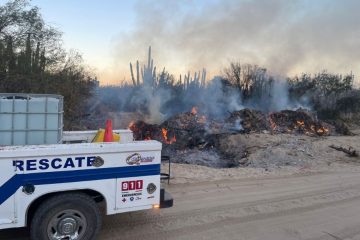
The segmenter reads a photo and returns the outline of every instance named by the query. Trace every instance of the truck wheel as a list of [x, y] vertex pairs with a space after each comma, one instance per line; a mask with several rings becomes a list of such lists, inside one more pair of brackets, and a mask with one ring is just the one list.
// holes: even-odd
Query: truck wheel
[[31, 222], [30, 233], [32, 240], [94, 240], [101, 226], [101, 215], [97, 205], [96, 205], [95, 201], [85, 194], [75, 193], [65, 193], [60, 195], [57, 195], [46, 200], [41, 204], [35, 213]]

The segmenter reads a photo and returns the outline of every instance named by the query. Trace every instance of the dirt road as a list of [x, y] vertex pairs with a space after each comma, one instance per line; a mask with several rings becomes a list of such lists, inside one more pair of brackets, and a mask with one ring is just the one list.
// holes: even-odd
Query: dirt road
[[[163, 209], [160, 213], [148, 212], [139, 212], [107, 217], [105, 217], [103, 227], [99, 236], [100, 240], [115, 239], [232, 239], [252, 239], [281, 240], [302, 239], [315, 240], [360, 239], [360, 172], [350, 168], [348, 171], [321, 173], [299, 176], [258, 179], [218, 180], [214, 182], [201, 182], [189, 184], [174, 184], [167, 188], [173, 195], [175, 199], [175, 207], [168, 209]], [[0, 239], [28, 240], [26, 229], [0, 231]]]

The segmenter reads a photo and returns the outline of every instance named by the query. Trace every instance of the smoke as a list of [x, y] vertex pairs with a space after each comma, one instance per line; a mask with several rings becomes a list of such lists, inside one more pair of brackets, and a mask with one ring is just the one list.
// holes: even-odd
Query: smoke
[[162, 122], [165, 118], [167, 114], [161, 113], [161, 109], [165, 103], [169, 101], [171, 98], [171, 94], [169, 90], [163, 89], [161, 88], [156, 90], [156, 95], [149, 95], [151, 94], [150, 90], [147, 94], [148, 99], [149, 103], [148, 106], [149, 106], [148, 110], [149, 114], [147, 120], [147, 122], [152, 123], [158, 123]]
[[176, 88], [172, 87], [168, 88], [160, 87], [151, 90], [143, 85], [138, 89], [143, 92], [141, 99], [135, 96], [131, 97], [132, 101], [136, 101], [138, 105], [145, 107], [145, 114], [148, 116], [147, 121], [151, 123], [160, 123], [175, 114], [183, 112], [189, 112], [193, 107], [197, 107], [200, 114], [212, 117], [213, 118], [221, 118], [231, 112], [243, 109], [244, 108], [241, 102], [241, 97], [239, 91], [238, 91], [232, 87], [227, 87], [223, 85], [221, 77], [216, 77], [211, 80], [207, 86], [191, 86], [179, 92]]
[[234, 125], [234, 129], [238, 131], [244, 130], [243, 129], [241, 122], [243, 120], [240, 118], [239, 118], [235, 121]]
[[360, 7], [360, 1], [354, 0], [345, 0], [341, 1], [323, 0], [316, 1], [306, 0], [259, 0], [255, 1], [241, 0], [237, 1], [227, 0], [192, 1], [145, 0], [137, 2], [135, 22], [132, 30], [118, 36], [114, 56], [117, 60], [117, 65], [124, 71], [128, 69], [128, 61], [138, 57], [139, 49], [144, 49], [150, 45], [157, 50], [158, 67], [166, 66], [169, 72], [177, 74], [206, 67], [210, 76], [218, 74], [224, 66], [228, 65], [229, 61], [238, 60], [267, 67], [272, 73], [286, 76], [306, 72], [314, 73], [326, 69], [335, 72], [348, 73], [352, 70], [356, 76], [360, 71], [360, 59], [358, 55], [360, 31], [360, 16], [357, 11]]
[[290, 104], [288, 89], [288, 86], [286, 81], [282, 81], [279, 80], [275, 81], [273, 86], [271, 90], [271, 109], [269, 110], [274, 111], [279, 111], [287, 108]]
[[[221, 77], [216, 77], [211, 80], [206, 88], [199, 91], [195, 89], [193, 94], [191, 91], [187, 94], [189, 96], [185, 100], [186, 105], [190, 105], [190, 104], [201, 107], [201, 111], [207, 115], [214, 117], [220, 117], [225, 115], [231, 112], [240, 110], [244, 108], [241, 102], [241, 97], [239, 92], [234, 88], [230, 87], [226, 87], [223, 83]], [[196, 96], [194, 101], [191, 96]]]
[[[183, 112], [188, 112], [194, 107], [198, 108], [201, 115], [205, 115], [209, 117], [223, 119], [231, 113], [246, 108], [253, 108], [267, 112], [302, 107], [299, 103], [290, 100], [287, 81], [283, 80], [275, 80], [271, 75], [267, 74], [265, 69], [256, 66], [244, 65], [246, 66], [234, 65], [232, 72], [228, 72], [230, 79], [226, 79], [222, 77], [215, 77], [206, 84], [195, 74], [194, 78], [186, 77], [187, 80], [174, 82], [174, 78], [165, 72], [156, 75], [154, 61], [151, 57], [151, 48], [149, 48], [148, 65], [141, 68], [142, 75], [137, 74], [133, 79], [133, 85], [127, 85], [108, 87], [103, 88], [99, 93], [102, 99], [116, 106], [115, 111], [124, 112], [124, 111], [137, 112], [149, 123], [157, 124], [176, 114]], [[240, 77], [242, 84], [237, 83], [236, 77]], [[240, 122], [233, 127], [238, 130]], [[230, 75], [241, 72], [238, 76]], [[241, 85], [247, 83], [247, 88]]]
[[[300, 99], [292, 100], [290, 99], [289, 92], [289, 88], [288, 84], [285, 80], [280, 78], [280, 79], [275, 80], [273, 85], [270, 90], [270, 97], [267, 99], [263, 99], [262, 104], [260, 104], [260, 106], [267, 106], [267, 108], [265, 109], [260, 107], [261, 110], [269, 111], [271, 112], [284, 110], [286, 109], [291, 110], [295, 110], [300, 108], [305, 109], [311, 110], [312, 108], [310, 102], [310, 101], [306, 96], [302, 96]], [[266, 101], [268, 104], [266, 105]]]

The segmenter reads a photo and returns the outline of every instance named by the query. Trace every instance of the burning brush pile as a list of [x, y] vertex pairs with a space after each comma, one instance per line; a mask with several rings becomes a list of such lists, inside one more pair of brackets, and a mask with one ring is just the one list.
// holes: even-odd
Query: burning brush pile
[[[149, 124], [143, 121], [131, 122], [128, 128], [133, 131], [135, 140], [147, 140], [154, 139], [162, 142], [164, 154], [172, 156], [174, 162], [188, 163], [218, 167], [232, 167], [240, 165], [238, 160], [239, 156], [234, 156], [226, 151], [226, 137], [237, 134], [263, 133], [274, 134], [287, 134], [306, 135], [315, 137], [322, 136], [335, 135], [339, 134], [336, 127], [328, 123], [318, 120], [315, 114], [303, 109], [299, 109], [295, 111], [287, 110], [266, 114], [258, 110], [244, 109], [230, 113], [228, 117], [224, 119], [212, 119], [204, 115], [197, 107], [193, 107], [191, 111], [179, 114], [172, 117], [160, 124]], [[241, 157], [246, 157], [247, 153], [244, 146], [239, 145], [238, 148], [245, 150], [240, 152]]]
[[330, 135], [330, 133], [335, 133], [335, 128], [328, 124], [324, 122], [317, 120], [316, 115], [310, 113], [302, 110], [295, 111], [285, 110], [283, 111], [269, 114], [269, 120], [272, 132], [289, 133], [297, 133], [304, 134], [312, 136], [319, 136]]
[[159, 125], [155, 124], [148, 124], [143, 121], [131, 122], [128, 127], [133, 131], [135, 140], [148, 140], [153, 139], [161, 141], [165, 146], [167, 148], [178, 149], [176, 150], [190, 149], [195, 147], [204, 148], [209, 144], [211, 138], [210, 135], [213, 135], [214, 131], [221, 128], [220, 123], [213, 121], [207, 119], [205, 115], [199, 115], [197, 107], [194, 107], [191, 112], [183, 113], [173, 116]]

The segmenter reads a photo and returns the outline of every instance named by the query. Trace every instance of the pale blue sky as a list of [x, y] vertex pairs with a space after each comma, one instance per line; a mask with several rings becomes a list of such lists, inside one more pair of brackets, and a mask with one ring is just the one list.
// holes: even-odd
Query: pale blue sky
[[[273, 74], [280, 76], [292, 76], [303, 72], [314, 73], [327, 69], [332, 72], [345, 73], [352, 71], [356, 76], [360, 75], [360, 26], [360, 0], [176, 0], [32, 0], [31, 4], [39, 7], [45, 20], [63, 32], [64, 45], [68, 49], [76, 49], [82, 53], [87, 64], [93, 67], [102, 83], [118, 83], [125, 79], [129, 80], [129, 62], [146, 60], [147, 46], [152, 45], [155, 66], [162, 70], [164, 66], [171, 73], [177, 75], [206, 68], [209, 78], [218, 74], [232, 61], [239, 61], [243, 63], [257, 64], [266, 68]], [[7, 1], [0, 0], [0, 4]]]
[[134, 21], [134, 1], [104, 0], [106, 1], [72, 0], [31, 0], [32, 4], [39, 7], [44, 18], [49, 24], [56, 27], [63, 32], [63, 36], [64, 44], [67, 49], [76, 49], [82, 53], [87, 63], [98, 69], [106, 68], [110, 62], [109, 59], [111, 55], [111, 46], [114, 37], [120, 33], [130, 31]]

